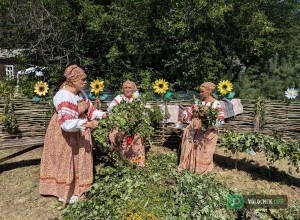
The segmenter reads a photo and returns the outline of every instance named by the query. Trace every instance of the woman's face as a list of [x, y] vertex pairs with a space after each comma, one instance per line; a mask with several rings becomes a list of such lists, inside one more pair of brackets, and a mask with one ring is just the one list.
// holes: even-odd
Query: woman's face
[[123, 87], [123, 90], [124, 94], [127, 98], [131, 98], [134, 92], [134, 89], [129, 85], [127, 85]]
[[73, 81], [74, 88], [77, 89], [75, 90], [79, 92], [82, 91], [85, 87], [87, 83], [86, 78], [86, 77], [83, 78], [74, 82]]
[[204, 89], [200, 89], [200, 97], [202, 101], [203, 99], [203, 101], [210, 97], [210, 93], [208, 91]]

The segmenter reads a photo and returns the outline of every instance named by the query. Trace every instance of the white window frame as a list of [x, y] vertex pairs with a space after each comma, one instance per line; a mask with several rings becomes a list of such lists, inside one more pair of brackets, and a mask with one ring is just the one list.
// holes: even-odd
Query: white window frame
[[7, 79], [14, 79], [14, 65], [5, 65], [5, 70]]

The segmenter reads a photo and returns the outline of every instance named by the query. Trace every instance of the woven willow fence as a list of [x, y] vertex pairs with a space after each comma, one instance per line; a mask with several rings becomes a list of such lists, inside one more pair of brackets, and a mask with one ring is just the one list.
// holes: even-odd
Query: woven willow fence
[[[255, 123], [255, 116], [256, 100], [242, 100], [243, 108], [243, 113], [232, 118], [226, 119], [226, 123], [222, 127], [219, 132], [224, 132], [225, 130], [248, 131], [254, 131], [256, 126]], [[181, 136], [182, 130], [176, 128], [176, 126], [174, 123], [162, 124], [156, 131], [154, 139], [154, 144], [160, 145], [171, 146], [175, 147], [179, 145], [181, 140]], [[182, 110], [186, 107], [191, 106], [191, 101], [184, 101], [180, 102], [172, 102], [169, 104], [178, 104]], [[272, 134], [272, 130], [267, 133]], [[300, 131], [298, 129], [298, 136]], [[300, 102], [299, 105], [300, 107]], [[179, 116], [180, 118], [180, 113]], [[300, 140], [300, 135], [299, 138]]]
[[0, 139], [4, 140], [7, 139], [18, 138], [23, 137], [27, 137], [44, 136], [49, 122], [52, 115], [51, 111], [51, 107], [49, 102], [42, 102], [36, 103], [31, 100], [27, 99], [13, 99], [8, 101], [12, 104], [14, 117], [16, 118], [18, 127], [18, 131], [14, 133], [9, 132], [5, 131], [4, 124], [4, 117], [5, 117], [4, 113], [5, 107], [7, 104], [7, 100], [0, 99], [0, 112], [1, 116], [0, 129]]
[[[298, 102], [288, 103], [281, 101], [242, 100], [243, 108], [244, 109], [243, 113], [232, 118], [226, 120], [226, 123], [220, 131], [223, 132], [226, 130], [245, 131], [254, 131], [261, 132], [268, 135], [272, 135], [275, 130], [285, 138], [290, 139], [290, 138], [300, 140], [300, 103]], [[14, 134], [4, 131], [3, 120], [0, 121], [0, 139], [37, 136], [44, 136], [47, 126], [52, 115], [52, 108], [49, 102], [42, 102], [36, 103], [28, 99], [12, 99], [14, 114], [20, 130]], [[181, 130], [176, 128], [175, 123], [166, 123], [157, 128], [154, 137], [154, 144], [159, 145], [172, 146], [176, 147], [180, 144], [181, 136]], [[191, 104], [191, 101], [181, 101], [179, 102], [170, 102], [170, 105], [179, 105], [182, 110]], [[0, 114], [4, 117], [4, 108], [7, 101], [3, 99], [0, 99]], [[106, 110], [107, 101], [102, 104], [104, 110]], [[178, 120], [180, 120], [180, 111], [178, 115]], [[148, 103], [151, 105], [156, 104], [153, 102]]]
[[[289, 103], [282, 101], [273, 100], [271, 101], [249, 100], [241, 100], [243, 105], [243, 113], [234, 117], [225, 120], [225, 123], [220, 130], [221, 133], [227, 130], [232, 130], [241, 132], [252, 131], [260, 132], [267, 135], [271, 135], [276, 132], [284, 137], [282, 138], [300, 140], [300, 103], [298, 102]], [[175, 147], [179, 145], [181, 140], [181, 130], [176, 128], [175, 123], [171, 123], [167, 124], [164, 124], [155, 131], [154, 144], [160, 145], [171, 146]], [[169, 104], [178, 104], [182, 108], [190, 106], [192, 102], [184, 101], [179, 102], [172, 102]]]

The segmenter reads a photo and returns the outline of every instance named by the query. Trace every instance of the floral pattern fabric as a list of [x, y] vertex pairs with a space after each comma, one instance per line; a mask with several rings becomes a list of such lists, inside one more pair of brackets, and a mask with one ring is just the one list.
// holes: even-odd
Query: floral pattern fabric
[[51, 195], [63, 199], [65, 204], [74, 195], [79, 197], [83, 197], [85, 192], [93, 183], [93, 175], [92, 142], [90, 129], [85, 127], [81, 122], [86, 122], [92, 114], [96, 118], [100, 118], [104, 116], [104, 112], [97, 112], [87, 99], [81, 94], [79, 98], [67, 91], [62, 92], [67, 95], [63, 96], [61, 92], [58, 92], [59, 97], [62, 96], [59, 103], [57, 98], [53, 102], [56, 107], [56, 111], [51, 119], [45, 135], [43, 152], [41, 160], [40, 171], [40, 180], [39, 191], [41, 195]]
[[[141, 138], [138, 134], [134, 135], [134, 137], [127, 136], [124, 132], [121, 132], [116, 129], [109, 134], [109, 139], [111, 143], [111, 146], [115, 149], [120, 153], [125, 156], [128, 161], [132, 163], [136, 163], [138, 166], [143, 167], [145, 166], [145, 146]], [[118, 105], [122, 100], [126, 101], [127, 103], [132, 102], [135, 97], [133, 97], [129, 99], [123, 95], [119, 95], [114, 98], [114, 99], [109, 105], [108, 112], [110, 112], [114, 106]]]
[[224, 122], [224, 113], [220, 105], [220, 102], [216, 100], [217, 101], [211, 102], [202, 102], [201, 105], [218, 109], [218, 119], [217, 124], [209, 127], [205, 132], [200, 129], [194, 129], [191, 120], [193, 117], [192, 110], [197, 104], [193, 105], [189, 108], [186, 109], [183, 113], [187, 118], [186, 122], [190, 123], [187, 127], [183, 129], [183, 132], [181, 146], [180, 160], [178, 168], [177, 167], [178, 171], [187, 170], [200, 174], [205, 174], [213, 170], [214, 166], [213, 161], [213, 155], [215, 151], [218, 138], [218, 129]]
[[204, 132], [199, 129], [193, 129], [190, 125], [183, 130], [183, 136], [182, 140], [181, 149], [180, 162], [178, 167], [178, 171], [187, 170], [200, 174], [205, 174], [213, 170], [214, 166], [213, 161], [213, 155], [215, 151], [218, 137], [218, 131], [213, 126]]

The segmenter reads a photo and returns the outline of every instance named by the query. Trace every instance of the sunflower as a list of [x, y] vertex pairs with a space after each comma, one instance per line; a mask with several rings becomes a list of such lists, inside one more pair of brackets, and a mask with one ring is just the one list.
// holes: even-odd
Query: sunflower
[[39, 81], [35, 84], [35, 85], [34, 89], [35, 88], [34, 92], [39, 96], [43, 96], [43, 95], [45, 96], [49, 89], [48, 84], [45, 82]]
[[97, 79], [98, 80], [93, 80], [95, 81], [91, 82], [90, 87], [91, 85], [91, 92], [92, 92], [96, 95], [103, 91], [104, 89], [104, 81], [100, 81]]
[[225, 95], [230, 92], [231, 92], [233, 88], [233, 84], [228, 80], [221, 80], [218, 84], [217, 86], [218, 90], [221, 94], [221, 95]]
[[154, 89], [156, 93], [160, 94], [160, 93], [164, 94], [168, 90], [169, 84], [168, 82], [163, 79], [158, 79], [160, 80], [156, 80], [154, 83], [153, 88]]

